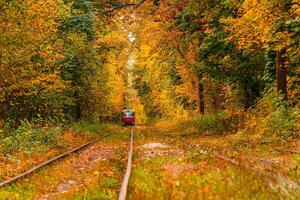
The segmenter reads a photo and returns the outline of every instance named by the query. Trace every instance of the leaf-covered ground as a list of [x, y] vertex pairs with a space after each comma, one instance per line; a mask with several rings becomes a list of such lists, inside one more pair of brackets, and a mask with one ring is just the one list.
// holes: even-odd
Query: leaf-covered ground
[[[173, 199], [177, 200], [186, 199], [296, 199], [300, 194], [300, 185], [298, 181], [300, 174], [300, 159], [296, 150], [300, 143], [296, 140], [282, 144], [267, 143], [257, 144], [250, 141], [241, 140], [237, 135], [211, 136], [203, 136], [186, 132], [182, 130], [165, 130], [147, 126], [136, 126], [134, 133], [134, 151], [133, 168], [128, 190], [128, 199]], [[82, 151], [51, 165], [29, 177], [14, 184], [0, 189], [0, 199], [117, 199], [120, 186], [125, 169], [128, 150], [130, 127], [113, 127], [116, 131], [113, 135]]]
[[193, 134], [189, 134], [184, 131], [176, 131], [170, 132], [157, 129], [139, 128], [136, 132], [136, 143], [134, 165], [133, 173], [131, 178], [129, 191], [129, 199], [296, 199], [300, 194], [300, 186], [298, 182], [299, 176], [299, 156], [293, 152], [287, 150], [290, 149], [296, 149], [299, 144], [296, 139], [288, 144], [251, 144], [251, 142], [241, 141], [237, 135], [217, 136], [201, 136]]

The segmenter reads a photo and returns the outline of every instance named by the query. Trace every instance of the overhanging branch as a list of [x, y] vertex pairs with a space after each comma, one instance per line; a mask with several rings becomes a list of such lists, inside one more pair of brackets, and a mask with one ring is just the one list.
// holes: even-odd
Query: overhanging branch
[[108, 9], [105, 10], [106, 13], [111, 13], [117, 10], [120, 10], [125, 8], [132, 7], [136, 8], [146, 1], [147, 0], [139, 0], [139, 1], [135, 3], [121, 4], [112, 8]]
[[0, 4], [0, 12], [2, 12], [8, 8], [6, 7], [5, 7], [9, 2], [10, 4], [10, 0], [4, 0], [4, 2]]

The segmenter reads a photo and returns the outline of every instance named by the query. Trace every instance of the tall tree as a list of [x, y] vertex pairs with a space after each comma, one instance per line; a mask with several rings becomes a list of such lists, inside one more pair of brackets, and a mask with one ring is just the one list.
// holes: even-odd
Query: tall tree
[[[95, 47], [95, 40], [96, 32], [94, 28], [96, 24], [96, 17], [94, 13], [92, 2], [89, 0], [74, 0], [71, 6], [70, 16], [63, 21], [59, 28], [59, 34], [64, 43], [65, 48], [64, 57], [60, 64], [61, 66], [61, 75], [64, 81], [70, 81], [69, 92], [71, 98], [73, 98], [73, 108], [69, 109], [73, 117], [78, 120], [84, 117], [88, 117], [92, 115], [87, 110], [91, 111], [95, 102], [91, 102], [93, 99], [93, 83], [96, 79], [97, 71], [101, 66], [101, 61], [97, 55], [97, 50]], [[86, 112], [85, 116], [82, 115]]]
[[256, 0], [247, 0], [242, 3], [240, 10], [240, 15], [236, 18], [232, 18], [229, 20], [231, 24], [231, 29], [234, 34], [232, 35], [232, 39], [237, 40], [241, 49], [260, 49], [273, 48], [276, 52], [276, 79], [277, 91], [284, 94], [287, 99], [287, 65], [289, 61], [287, 52], [288, 52], [291, 46], [291, 35], [286, 23], [289, 20], [295, 19], [296, 15], [293, 12], [292, 5], [297, 1], [285, 0], [281, 1], [273, 0], [269, 1], [265, 0], [260, 1]]
[[64, 116], [62, 106], [66, 101], [65, 97], [63, 93], [66, 85], [59, 76], [59, 71], [55, 65], [55, 61], [61, 57], [60, 52], [62, 46], [56, 39], [57, 22], [65, 16], [66, 8], [61, 0], [33, 1], [28, 0], [22, 1], [15, 0], [13, 1], [1, 1], [0, 6], [1, 11], [0, 18], [0, 118], [2, 117], [6, 120], [10, 120], [16, 124], [25, 119], [30, 120], [37, 117], [46, 119]]

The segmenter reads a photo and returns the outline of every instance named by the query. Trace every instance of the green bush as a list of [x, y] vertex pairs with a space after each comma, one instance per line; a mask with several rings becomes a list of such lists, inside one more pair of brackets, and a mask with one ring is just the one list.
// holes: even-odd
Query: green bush
[[82, 121], [80, 122], [79, 122], [75, 124], [74, 125], [74, 129], [80, 133], [84, 133], [87, 132], [95, 134], [98, 134], [104, 132], [102, 131], [107, 129], [107, 125], [103, 124], [90, 122]]
[[54, 147], [59, 145], [59, 137], [61, 133], [61, 128], [56, 127], [48, 128], [43, 128], [38, 124], [34, 124], [30, 123], [27, 121], [23, 121], [21, 125], [16, 129], [4, 134], [9, 136], [7, 136], [0, 139], [0, 150], [5, 153], [7, 153], [18, 150], [25, 152], [31, 152], [34, 148], [38, 146], [41, 147], [46, 147], [46, 148], [51, 146]]
[[284, 100], [283, 96], [279, 96], [274, 92], [267, 92], [263, 98], [259, 100], [254, 108], [248, 112], [247, 116], [247, 120], [245, 128], [240, 131], [244, 134], [258, 136], [260, 136], [256, 138], [266, 142], [274, 139], [277, 140], [288, 140], [300, 136], [300, 131], [297, 125], [300, 121], [300, 112], [298, 108], [292, 107], [288, 104], [288, 101]]
[[226, 112], [222, 112], [222, 113], [210, 115], [203, 115], [199, 116], [193, 120], [192, 125], [201, 133], [209, 135], [219, 134], [223, 134], [229, 132], [233, 132], [238, 122], [237, 116], [227, 114]]
[[299, 118], [299, 111], [293, 108], [283, 105], [278, 105], [280, 106], [276, 107], [274, 111], [268, 116], [264, 122], [264, 125], [266, 129], [266, 134], [269, 135], [274, 135], [279, 137], [282, 139], [291, 139], [300, 135], [299, 131], [296, 130], [296, 126], [297, 118]]

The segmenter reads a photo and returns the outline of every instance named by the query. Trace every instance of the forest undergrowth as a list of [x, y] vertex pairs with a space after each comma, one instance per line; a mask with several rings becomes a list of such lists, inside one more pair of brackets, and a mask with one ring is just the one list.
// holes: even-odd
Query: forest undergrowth
[[18, 128], [10, 130], [6, 125], [0, 128], [1, 137], [0, 138], [0, 180], [4, 181], [9, 178], [19, 174], [24, 171], [60, 154], [64, 153], [104, 134], [111, 130], [112, 125], [105, 124], [101, 125], [97, 123], [85, 122], [80, 122], [69, 125], [50, 125], [46, 126], [42, 123], [34, 122], [36, 123], [31, 123], [24, 121]]
[[247, 110], [239, 109], [227, 109], [221, 112], [204, 115], [200, 115], [195, 117], [190, 117], [178, 116], [174, 118], [163, 120], [157, 123], [157, 127], [170, 131], [174, 130], [179, 131], [197, 136], [208, 136], [233, 134], [237, 137], [246, 142], [252, 141], [257, 143], [276, 142], [283, 143], [300, 137], [300, 109], [297, 107], [290, 107], [287, 102], [282, 99], [282, 97], [277, 97], [273, 94], [266, 94], [261, 100], [260, 98], [255, 105]]

